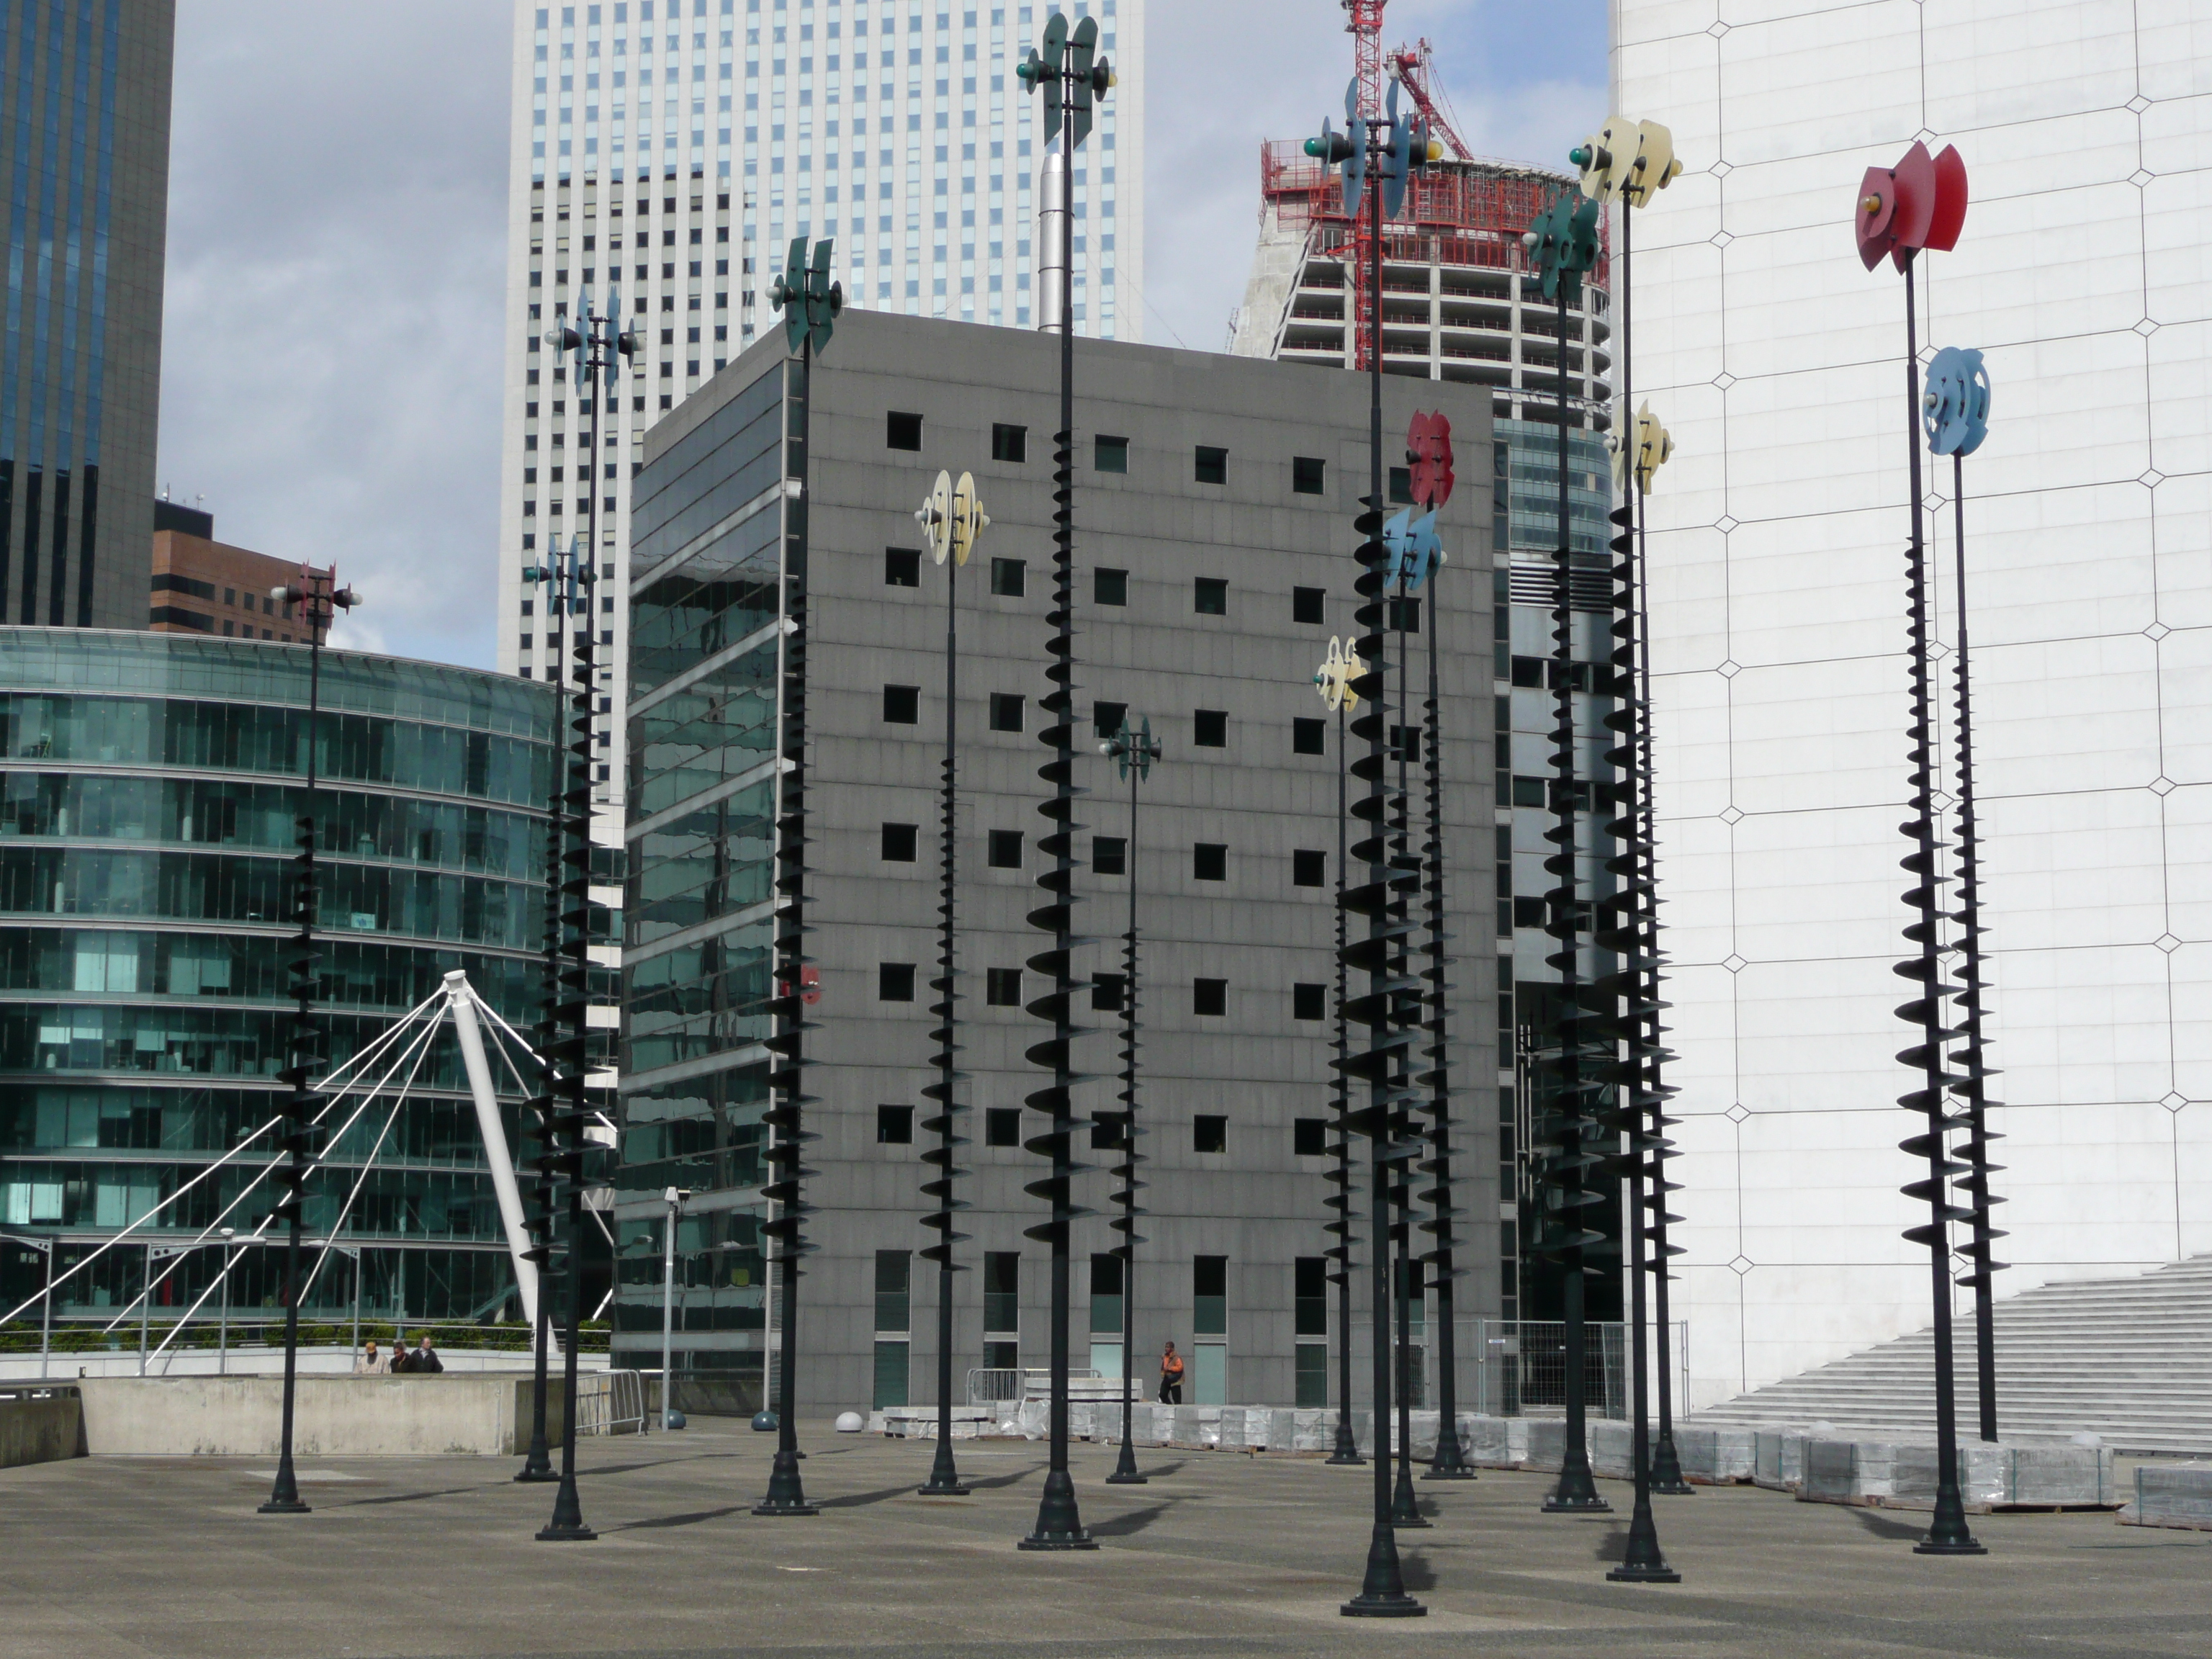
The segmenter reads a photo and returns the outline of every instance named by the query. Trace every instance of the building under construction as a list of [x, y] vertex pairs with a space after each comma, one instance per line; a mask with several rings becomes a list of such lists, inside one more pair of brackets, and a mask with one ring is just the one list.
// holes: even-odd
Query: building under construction
[[[1385, 373], [1491, 386], [1493, 503], [1491, 553], [1498, 730], [1496, 892], [1500, 1033], [1500, 1190], [1522, 1198], [1502, 1213], [1503, 1311], [1507, 1318], [1557, 1319], [1555, 1269], [1525, 1249], [1547, 1103], [1536, 1098], [1526, 1054], [1559, 975], [1545, 959], [1557, 946], [1545, 932], [1552, 710], [1549, 672], [1558, 538], [1561, 353], [1565, 355], [1570, 542], [1574, 556], [1579, 777], [1600, 775], [1607, 699], [1600, 695], [1611, 604], [1607, 562], [1612, 380], [1608, 264], [1603, 258], [1565, 310], [1545, 298], [1522, 239], [1534, 218], [1577, 180], [1561, 171], [1474, 157], [1438, 104], [1427, 42], [1386, 54], [1379, 46], [1382, 0], [1346, 0], [1360, 117], [1381, 118], [1389, 82], [1425, 116], [1445, 154], [1409, 179], [1401, 212], [1382, 233], [1380, 295], [1370, 294], [1370, 224], [1346, 212], [1339, 179], [1294, 140], [1263, 143], [1259, 238], [1245, 298], [1232, 324], [1231, 352], [1342, 370], [1368, 368], [1375, 304], [1380, 303]], [[1579, 815], [1580, 889], [1601, 902], [1613, 889], [1600, 816]], [[1596, 1270], [1588, 1285], [1591, 1317], [1619, 1318], [1618, 1273]], [[1466, 1145], [1486, 1139], [1470, 1085], [1458, 1104]], [[1454, 548], [1456, 560], [1481, 569], [1482, 549]], [[1455, 434], [1462, 453], [1474, 434]]]

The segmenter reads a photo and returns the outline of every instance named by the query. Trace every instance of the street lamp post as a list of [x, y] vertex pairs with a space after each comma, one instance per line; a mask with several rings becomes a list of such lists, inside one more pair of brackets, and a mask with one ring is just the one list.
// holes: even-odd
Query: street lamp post
[[40, 1364], [40, 1377], [42, 1382], [49, 1379], [50, 1371], [52, 1304], [54, 1279], [54, 1262], [58, 1243], [54, 1237], [22, 1240], [43, 1257], [44, 1286], [42, 1296]]
[[957, 1198], [957, 1147], [964, 1141], [955, 1131], [962, 1106], [957, 1099], [957, 580], [989, 518], [982, 514], [971, 475], [963, 471], [957, 484], [942, 471], [915, 517], [924, 526], [934, 562], [946, 568], [945, 749], [942, 764], [939, 972], [931, 983], [939, 1000], [934, 1004], [937, 1080], [921, 1091], [937, 1108], [922, 1127], [938, 1136], [938, 1145], [922, 1157], [934, 1172], [921, 1190], [939, 1206], [921, 1224], [939, 1235], [921, 1254], [938, 1265], [937, 1442], [931, 1473], [921, 1495], [963, 1496], [970, 1490], [960, 1480], [951, 1445], [953, 1314], [954, 1245], [967, 1237], [955, 1231], [955, 1212], [966, 1206]]
[[1367, 750], [1349, 769], [1366, 787], [1352, 812], [1363, 824], [1362, 838], [1347, 851], [1365, 867], [1358, 885], [1346, 885], [1340, 905], [1366, 921], [1365, 937], [1347, 940], [1339, 955], [1345, 969], [1366, 974], [1365, 991], [1345, 1005], [1348, 1021], [1365, 1027], [1364, 1046], [1338, 1061], [1339, 1070], [1366, 1084], [1367, 1101], [1357, 1120], [1372, 1146], [1370, 1245], [1375, 1499], [1362, 1590], [1340, 1607], [1347, 1617], [1424, 1616], [1428, 1609], [1405, 1590], [1393, 1519], [1390, 1201], [1396, 1173], [1417, 1151], [1398, 1133], [1406, 1092], [1395, 1084], [1410, 1040], [1396, 1024], [1399, 1000], [1407, 989], [1401, 958], [1410, 925], [1395, 916], [1396, 877], [1388, 848], [1392, 806], [1386, 745], [1389, 730], [1386, 595], [1391, 557], [1382, 537], [1387, 496], [1382, 416], [1382, 308], [1380, 301], [1383, 222], [1400, 209], [1409, 172], [1430, 160], [1431, 143], [1422, 124], [1397, 117], [1397, 82], [1391, 82], [1386, 119], [1370, 122], [1361, 116], [1357, 78], [1346, 88], [1346, 133], [1335, 135], [1327, 124], [1304, 149], [1326, 167], [1341, 166], [1345, 211], [1357, 214], [1364, 189], [1370, 293], [1377, 296], [1370, 322], [1370, 488], [1354, 527], [1359, 535], [1357, 624], [1349, 687], [1368, 707], [1351, 727]]
[[1115, 83], [1108, 59], [1097, 54], [1097, 18], [1084, 17], [1070, 30], [1066, 15], [1055, 11], [1018, 74], [1030, 93], [1043, 94], [1048, 143], [1040, 188], [1039, 328], [1060, 332], [1060, 409], [1054, 442], [1054, 584], [1046, 675], [1051, 689], [1039, 704], [1049, 720], [1038, 737], [1050, 754], [1038, 775], [1050, 790], [1037, 809], [1050, 826], [1037, 845], [1048, 865], [1037, 881], [1046, 897], [1025, 919], [1052, 941], [1025, 963], [1049, 986], [1026, 1010], [1051, 1026], [1050, 1034], [1026, 1050], [1029, 1061], [1049, 1075], [1024, 1103], [1049, 1117], [1048, 1131], [1027, 1141], [1024, 1150], [1049, 1161], [1048, 1173], [1024, 1189], [1048, 1206], [1047, 1219], [1024, 1231], [1050, 1249], [1049, 1462], [1035, 1523], [1018, 1547], [1031, 1551], [1090, 1550], [1097, 1546], [1082, 1523], [1067, 1458], [1072, 1224], [1079, 1212], [1073, 1204], [1073, 1048], [1078, 1031], [1073, 1019], [1073, 896], [1076, 786], [1074, 782], [1073, 493], [1073, 297], [1069, 209], [1072, 160], [1091, 131], [1096, 103]]
[[285, 1347], [278, 1462], [270, 1499], [258, 1508], [262, 1514], [306, 1514], [311, 1508], [300, 1498], [293, 1457], [295, 1413], [304, 1194], [308, 1175], [307, 1152], [315, 1103], [311, 1080], [326, 1058], [320, 1052], [320, 1024], [313, 1007], [319, 979], [314, 936], [318, 912], [316, 805], [319, 730], [319, 665], [325, 633], [340, 610], [350, 610], [361, 602], [356, 592], [336, 585], [335, 568], [319, 572], [303, 564], [297, 581], [273, 587], [270, 597], [280, 603], [300, 605], [309, 640], [309, 695], [307, 715], [305, 789], [295, 823], [296, 846], [290, 991], [295, 1004], [290, 1024], [289, 1061], [277, 1076], [289, 1087], [276, 1144], [286, 1161], [272, 1171], [281, 1194], [271, 1218], [288, 1225], [284, 1279]]
[[1109, 1224], [1123, 1237], [1113, 1253], [1121, 1261], [1121, 1444], [1116, 1468], [1106, 1483], [1120, 1485], [1147, 1484], [1148, 1478], [1139, 1471], [1133, 1452], [1132, 1386], [1134, 1377], [1134, 1247], [1143, 1241], [1134, 1230], [1139, 1213], [1137, 1165], [1143, 1161], [1137, 1150], [1139, 1022], [1138, 978], [1138, 805], [1139, 783], [1146, 780], [1162, 748], [1151, 733], [1148, 715], [1133, 732], [1125, 714], [1118, 732], [1100, 744], [1101, 753], [1115, 760], [1119, 772], [1129, 783], [1129, 831], [1124, 864], [1128, 888], [1128, 923], [1126, 934], [1123, 986], [1123, 1109], [1119, 1115], [1116, 1139], [1121, 1158], [1112, 1172], [1121, 1184], [1115, 1195], [1121, 1212]]
[[1330, 1277], [1337, 1287], [1338, 1410], [1334, 1449], [1328, 1463], [1339, 1466], [1363, 1465], [1352, 1425], [1352, 1142], [1354, 1133], [1350, 1103], [1349, 1029], [1347, 1019], [1347, 913], [1346, 907], [1347, 775], [1346, 720], [1359, 697], [1350, 687], [1358, 665], [1335, 636], [1331, 637], [1328, 655], [1313, 678], [1325, 705], [1337, 715], [1338, 799], [1335, 878], [1335, 1006], [1333, 1168], [1325, 1178], [1334, 1190], [1324, 1203], [1335, 1214], [1323, 1229], [1334, 1240], [1323, 1255], [1334, 1264]]
[[672, 1431], [672, 1336], [677, 1230], [690, 1190], [670, 1186], [664, 1189], [663, 1198], [667, 1212], [665, 1225], [663, 1329], [661, 1379], [661, 1426], [664, 1432]]
[[220, 1279], [218, 1376], [227, 1375], [228, 1330], [231, 1290], [230, 1276], [235, 1260], [233, 1245], [236, 1230], [227, 1227], [220, 1230], [223, 1265]]

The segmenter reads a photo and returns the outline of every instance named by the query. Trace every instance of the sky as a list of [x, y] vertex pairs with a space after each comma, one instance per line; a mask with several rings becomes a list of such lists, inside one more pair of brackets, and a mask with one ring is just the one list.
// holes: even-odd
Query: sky
[[[287, 559], [333, 561], [364, 601], [333, 633], [337, 644], [488, 667], [494, 653], [512, 7], [502, 0], [179, 0], [158, 489], [214, 512], [218, 538]], [[1139, 299], [1147, 341], [1219, 351], [1243, 291], [1256, 228], [1260, 142], [1305, 137], [1340, 109], [1352, 57], [1337, 0], [1148, 0], [1147, 258]], [[1385, 46], [1430, 38], [1450, 113], [1476, 154], [1554, 164], [1605, 116], [1605, 0], [1395, 0], [1384, 15]]]

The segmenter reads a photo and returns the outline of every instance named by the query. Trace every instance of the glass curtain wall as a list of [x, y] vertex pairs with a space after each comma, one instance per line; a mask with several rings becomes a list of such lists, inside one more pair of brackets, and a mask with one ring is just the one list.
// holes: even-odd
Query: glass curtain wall
[[785, 367], [779, 363], [680, 440], [637, 478], [634, 514], [631, 675], [628, 714], [622, 1162], [617, 1176], [617, 1271], [614, 1345], [657, 1368], [662, 1317], [662, 1192], [673, 1186], [693, 1194], [677, 1239], [676, 1395], [702, 1409], [757, 1410], [769, 1333], [760, 1224], [771, 965], [771, 907], [782, 647], [781, 557], [787, 528]]
[[[248, 1242], [273, 1203], [265, 1141], [213, 1168], [276, 1113], [287, 1050], [295, 815], [307, 809], [307, 647], [126, 633], [0, 629], [0, 1231], [54, 1240], [58, 1277], [128, 1231], [56, 1294], [56, 1325], [98, 1332], [133, 1310], [151, 1275], [153, 1323], [176, 1320], [218, 1281], [221, 1225], [241, 1240], [228, 1291], [233, 1319], [246, 1324], [278, 1307], [278, 1255]], [[526, 1030], [536, 1017], [544, 895], [543, 817], [556, 728], [550, 691], [491, 674], [325, 651], [317, 747], [320, 987], [330, 1063], [343, 1063], [459, 969], [501, 1017]], [[404, 1103], [387, 1095], [330, 1143], [307, 1193], [307, 1227], [361, 1249], [360, 1263], [333, 1252], [307, 1293], [308, 1316], [421, 1321], [518, 1318], [510, 1256], [458, 1052], [448, 1027], [424, 1054]], [[0, 1250], [0, 1296], [9, 1307], [42, 1288], [43, 1258], [19, 1247]], [[520, 1091], [502, 1077], [508, 1146], [517, 1146]], [[36, 1307], [0, 1340], [36, 1340]]]

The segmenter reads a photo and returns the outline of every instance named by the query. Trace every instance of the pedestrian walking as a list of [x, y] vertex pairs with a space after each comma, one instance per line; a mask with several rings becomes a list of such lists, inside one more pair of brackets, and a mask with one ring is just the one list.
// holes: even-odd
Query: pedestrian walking
[[1160, 1364], [1160, 1378], [1158, 1399], [1160, 1403], [1180, 1405], [1182, 1401], [1182, 1387], [1185, 1366], [1171, 1340], [1166, 1341]]

